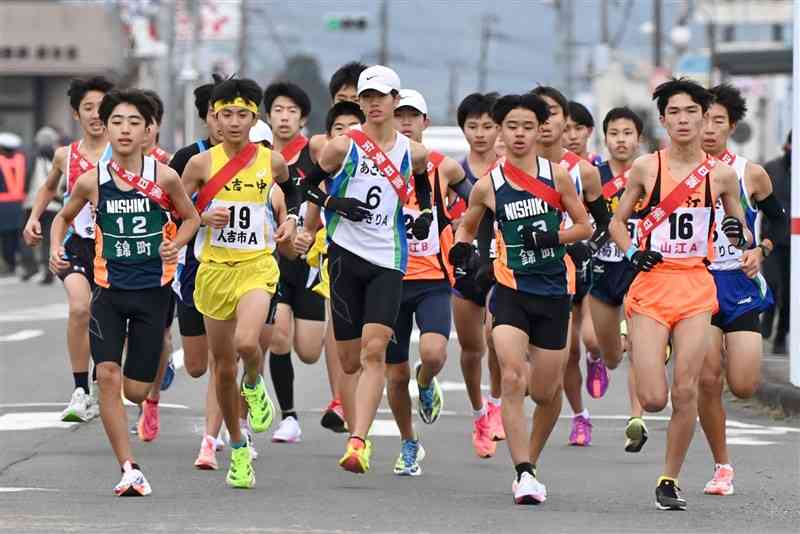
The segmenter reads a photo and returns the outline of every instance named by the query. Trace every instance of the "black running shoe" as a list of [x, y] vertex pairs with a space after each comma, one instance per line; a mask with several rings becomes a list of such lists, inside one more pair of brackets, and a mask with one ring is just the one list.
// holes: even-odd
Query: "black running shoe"
[[686, 500], [679, 495], [680, 488], [676, 486], [675, 481], [668, 479], [662, 479], [655, 491], [656, 499], [656, 506], [661, 510], [686, 510]]

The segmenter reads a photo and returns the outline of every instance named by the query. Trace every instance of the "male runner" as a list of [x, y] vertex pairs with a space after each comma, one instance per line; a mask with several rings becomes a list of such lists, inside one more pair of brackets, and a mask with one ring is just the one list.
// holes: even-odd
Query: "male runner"
[[[359, 103], [367, 118], [362, 130], [353, 129], [326, 144], [320, 156], [319, 164], [306, 179], [306, 199], [326, 208], [326, 229], [330, 245], [328, 250], [334, 332], [344, 371], [352, 376], [359, 372], [355, 393], [344, 391], [345, 411], [354, 421], [346, 451], [339, 463], [345, 470], [362, 474], [369, 469], [371, 446], [367, 436], [381, 399], [385, 381], [386, 349], [392, 335], [402, 296], [402, 279], [407, 267], [408, 249], [402, 206], [407, 195], [412, 172], [420, 214], [412, 224], [411, 232], [418, 241], [427, 238], [432, 221], [430, 184], [427, 174], [427, 149], [394, 129], [393, 114], [399, 100], [400, 80], [394, 71], [378, 64], [361, 72], [358, 83]], [[308, 212], [305, 227], [315, 230], [318, 224], [316, 213]], [[328, 193], [322, 192], [317, 185], [324, 179]]]
[[151, 129], [148, 133], [144, 148], [145, 154], [150, 156], [165, 164], [169, 164], [173, 154], [171, 154], [159, 146], [160, 134], [160, 128], [162, 123], [164, 112], [164, 105], [162, 100], [158, 93], [152, 90], [144, 90], [143, 92], [153, 101], [155, 113], [154, 120], [155, 121]]
[[[481, 458], [489, 458], [495, 454], [496, 442], [505, 438], [501, 413], [501, 392], [500, 369], [495, 352], [490, 348], [488, 358], [490, 390], [488, 399], [484, 399], [481, 389], [482, 367], [481, 361], [488, 341], [484, 323], [490, 323], [486, 309], [487, 295], [494, 282], [490, 262], [495, 256], [494, 224], [492, 214], [487, 211], [479, 227], [476, 242], [478, 269], [471, 275], [456, 268], [452, 302], [454, 321], [461, 349], [460, 362], [468, 397], [473, 410], [473, 424], [472, 441], [475, 454]], [[466, 176], [473, 185], [493, 168], [497, 161], [495, 146], [499, 130], [491, 115], [491, 110], [496, 100], [496, 93], [485, 94], [473, 93], [463, 99], [457, 110], [458, 123], [470, 147], [468, 154], [461, 163]], [[466, 202], [459, 198], [450, 209], [451, 218], [459, 218], [466, 208]]]
[[[229, 79], [214, 87], [211, 102], [223, 135], [223, 142], [191, 158], [183, 174], [184, 186], [189, 193], [199, 190], [196, 203], [201, 211], [208, 210], [209, 226], [201, 226], [195, 248], [200, 264], [196, 277], [193, 297], [196, 309], [203, 315], [210, 348], [215, 361], [217, 396], [230, 437], [232, 450], [230, 467], [226, 479], [230, 486], [250, 489], [256, 484], [250, 447], [240, 428], [237, 377], [237, 357], [242, 360], [245, 370], [240, 390], [247, 404], [249, 427], [256, 433], [267, 431], [272, 421], [274, 409], [259, 371], [262, 359], [259, 339], [278, 280], [279, 273], [273, 253], [275, 243], [293, 239], [300, 197], [289, 177], [285, 161], [278, 153], [249, 142], [249, 132], [258, 119], [258, 104], [264, 95], [257, 83], [248, 79]], [[269, 195], [275, 179], [284, 191], [290, 219], [274, 231], [270, 222]]]
[[[350, 62], [345, 64], [335, 71], [330, 79], [328, 88], [333, 105], [343, 102], [347, 102], [358, 103], [357, 90], [357, 85], [360, 74], [368, 67], [360, 62]], [[317, 161], [322, 147], [327, 143], [327, 138], [325, 134], [315, 134], [309, 141], [309, 146], [313, 160]], [[327, 355], [325, 360], [329, 361]]]
[[[141, 90], [110, 91], [103, 99], [97, 112], [107, 129], [113, 157], [80, 177], [73, 187], [69, 200], [56, 217], [53, 224], [50, 257], [51, 271], [59, 272], [70, 267], [62, 244], [68, 228], [86, 205], [95, 206], [95, 243], [94, 276], [97, 287], [92, 296], [90, 334], [92, 356], [96, 365], [101, 398], [100, 413], [105, 430], [123, 473], [122, 480], [113, 488], [117, 496], [143, 496], [151, 493], [150, 486], [132, 455], [127, 428], [127, 418], [120, 392], [133, 402], [141, 403], [146, 396], [158, 371], [168, 302], [179, 248], [187, 243], [199, 226], [199, 217], [182, 187], [178, 176], [172, 169], [150, 157], [142, 156], [142, 148], [148, 127], [153, 123], [154, 112], [151, 100]], [[173, 209], [184, 222], [177, 232], [168, 210]], [[127, 338], [127, 354], [122, 368], [123, 350]]]
[[[587, 243], [577, 242], [568, 246], [568, 269], [574, 272], [575, 277], [570, 337], [569, 357], [564, 376], [564, 392], [573, 411], [572, 428], [568, 441], [570, 445], [587, 446], [591, 444], [592, 428], [589, 413], [582, 401], [582, 379], [580, 367], [581, 352], [580, 345], [582, 340], [586, 348], [587, 381], [585, 386], [592, 397], [597, 398], [604, 396], [608, 386], [607, 372], [599, 352], [586, 296], [591, 286], [591, 251]], [[578, 156], [562, 147], [564, 130], [569, 116], [568, 101], [559, 90], [546, 86], [540, 86], [531, 91], [548, 103], [549, 117], [540, 127], [541, 131], [537, 141], [537, 154], [567, 169], [575, 184], [579, 197], [589, 210], [599, 233], [604, 233], [610, 217], [603, 199], [599, 174], [594, 166]], [[545, 413], [538, 405], [535, 412], [535, 420], [548, 419], [543, 428], [550, 426], [549, 419], [559, 417], [560, 406], [550, 405], [552, 411]], [[543, 447], [547, 437], [535, 431], [538, 425], [534, 424], [535, 441], [534, 449]], [[571, 222], [567, 216], [564, 224], [568, 228]]]
[[[492, 297], [495, 313], [492, 335], [502, 369], [503, 422], [512, 459], [517, 473], [512, 488], [516, 504], [537, 504], [546, 500], [546, 488], [536, 478], [533, 444], [534, 434], [528, 434], [523, 407], [527, 391], [538, 406], [560, 405], [560, 388], [565, 362], [571, 298], [568, 294], [564, 244], [588, 238], [591, 234], [591, 226], [571, 178], [566, 170], [537, 155], [537, 138], [541, 133], [540, 127], [548, 118], [548, 104], [539, 96], [530, 93], [523, 95], [508, 95], [499, 99], [492, 110], [493, 119], [498, 124], [506, 149], [505, 160], [476, 184], [469, 200], [469, 207], [456, 234], [456, 242], [450, 254], [453, 265], [468, 270], [474, 251], [473, 240], [485, 210], [493, 210], [498, 226], [497, 258], [494, 263], [497, 284]], [[564, 210], [574, 223], [567, 229], [560, 230]], [[551, 419], [549, 428], [535, 429], [547, 436], [555, 425], [556, 419]]]
[[[325, 330], [325, 300], [309, 286], [310, 268], [304, 257], [287, 258], [282, 255], [279, 259], [280, 279], [276, 295], [277, 305], [270, 347], [269, 366], [271, 377], [281, 411], [281, 423], [272, 436], [273, 442], [294, 443], [301, 441], [302, 434], [294, 404], [294, 372], [291, 357], [292, 349], [304, 364], [315, 364], [321, 355]], [[268, 123], [273, 131], [273, 147], [281, 153], [289, 167], [290, 177], [298, 188], [304, 176], [311, 172], [314, 164], [311, 158], [308, 140], [301, 131], [304, 127], [311, 109], [311, 102], [304, 90], [297, 85], [289, 82], [276, 82], [266, 88], [263, 101]], [[300, 206], [301, 225], [305, 206]]]
[[[92, 271], [94, 254], [94, 220], [91, 206], [86, 206], [76, 218], [64, 245], [69, 266], [62, 271], [56, 273], [63, 282], [68, 302], [67, 344], [75, 387], [70, 402], [61, 415], [62, 421], [75, 422], [84, 422], [98, 415], [97, 391], [90, 392], [89, 381], [89, 326], [91, 291], [94, 280]], [[113, 84], [104, 77], [95, 77], [85, 80], [73, 79], [67, 92], [73, 112], [73, 118], [78, 121], [82, 132], [82, 139], [67, 146], [58, 148], [54, 155], [52, 168], [36, 197], [22, 235], [29, 246], [37, 246], [42, 240], [40, 217], [47, 205], [57, 196], [63, 174], [66, 180], [65, 203], [68, 198], [79, 176], [88, 171], [102, 159], [107, 159], [110, 155], [106, 129], [98, 114], [100, 103]]]
[[569, 101], [568, 106], [568, 115], [563, 135], [562, 143], [564, 148], [576, 154], [593, 165], [598, 166], [602, 161], [602, 155], [593, 153], [588, 150], [588, 142], [594, 132], [595, 122], [589, 110], [581, 103], [574, 101]]
[[[401, 434], [401, 452], [393, 469], [396, 475], [419, 476], [422, 470], [418, 462], [424, 457], [424, 451], [412, 427], [411, 402], [408, 385], [410, 380], [409, 347], [414, 317], [420, 332], [419, 352], [420, 360], [414, 369], [419, 394], [417, 410], [424, 424], [433, 424], [438, 418], [443, 407], [444, 399], [436, 377], [446, 361], [451, 322], [450, 296], [453, 273], [447, 257], [453, 240], [453, 233], [447, 207], [447, 192], [452, 189], [460, 198], [467, 199], [472, 186], [458, 162], [432, 150], [428, 157], [428, 175], [433, 193], [434, 222], [427, 238], [421, 241], [414, 238], [410, 228], [420, 212], [413, 193], [404, 206], [404, 218], [407, 231], [409, 254], [408, 265], [402, 284], [402, 299], [399, 312], [394, 328], [394, 336], [387, 349], [387, 399]], [[422, 95], [413, 89], [402, 89], [394, 115], [395, 128], [410, 139], [421, 144], [423, 132], [430, 124], [427, 105]]]
[[[709, 157], [702, 147], [702, 135], [711, 98], [707, 90], [687, 79], [673, 79], [658, 86], [653, 95], [671, 144], [664, 150], [637, 158], [630, 171], [627, 186], [609, 228], [611, 236], [639, 273], [632, 283], [625, 300], [638, 396], [644, 410], [651, 412], [663, 410], [671, 394], [672, 414], [668, 428], [665, 466], [655, 488], [658, 509], [686, 509], [686, 501], [680, 496], [677, 478], [693, 435], [697, 413], [697, 392], [699, 376], [708, 350], [711, 315], [718, 310], [715, 286], [706, 266], [712, 251], [712, 232], [721, 230], [736, 248], [745, 249], [750, 241], [740, 204], [739, 182], [733, 169]], [[663, 355], [671, 334], [675, 356], [671, 391], [665, 375]], [[636, 241], [632, 240], [627, 228], [628, 219], [635, 214], [643, 220], [636, 228]], [[718, 227], [714, 212], [717, 199], [721, 199], [726, 215]]]
[[[726, 440], [726, 414], [722, 403], [723, 367], [730, 391], [739, 398], [750, 398], [760, 385], [762, 342], [758, 315], [773, 303], [773, 297], [760, 271], [762, 261], [772, 251], [773, 243], [768, 236], [759, 236], [759, 213], [763, 212], [769, 223], [770, 232], [785, 230], [786, 217], [773, 192], [770, 178], [763, 168], [730, 151], [727, 146], [728, 139], [746, 113], [746, 104], [738, 89], [725, 83], [710, 89], [714, 101], [708, 111], [708, 121], [702, 137], [703, 150], [735, 169], [739, 179], [741, 203], [749, 229], [756, 238], [753, 247], [743, 252], [731, 244], [723, 232], [714, 231], [714, 259], [709, 267], [716, 283], [719, 310], [711, 319], [711, 342], [701, 371], [698, 404], [699, 419], [707, 438], [715, 463], [714, 477], [705, 485], [705, 494], [732, 495], [734, 471], [730, 463]], [[725, 217], [722, 208], [717, 204], [715, 217], [718, 221]]]
[[[604, 360], [611, 369], [616, 368], [622, 359], [624, 350], [619, 323], [623, 320], [622, 309], [625, 295], [636, 274], [634, 267], [613, 241], [603, 239], [593, 259], [593, 277], [589, 303], [598, 346]], [[603, 194], [609, 213], [614, 214], [624, 191], [629, 170], [638, 154], [643, 122], [633, 111], [626, 107], [610, 109], [603, 121], [603, 131], [609, 159], [598, 166], [603, 188]], [[632, 365], [628, 371], [628, 388], [631, 407], [631, 414], [626, 427], [626, 438], [625, 451], [630, 452], [639, 452], [649, 437], [642, 417], [643, 412], [636, 393], [635, 378]], [[627, 221], [627, 229], [632, 236], [639, 219], [632, 218]], [[629, 360], [634, 356], [629, 352]]]

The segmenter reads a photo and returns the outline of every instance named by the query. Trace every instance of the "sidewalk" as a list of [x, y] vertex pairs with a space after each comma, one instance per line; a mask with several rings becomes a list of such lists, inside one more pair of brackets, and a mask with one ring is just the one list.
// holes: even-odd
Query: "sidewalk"
[[756, 398], [770, 407], [781, 410], [787, 416], [800, 415], [800, 389], [789, 382], [790, 371], [788, 355], [777, 355], [771, 352], [771, 347], [770, 343], [765, 343], [764, 356], [762, 362], [762, 382], [756, 394]]

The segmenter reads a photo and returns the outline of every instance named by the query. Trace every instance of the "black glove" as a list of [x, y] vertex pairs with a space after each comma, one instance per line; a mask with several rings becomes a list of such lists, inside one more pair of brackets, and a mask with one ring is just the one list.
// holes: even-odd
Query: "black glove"
[[744, 248], [747, 244], [747, 242], [743, 226], [740, 220], [732, 216], [726, 216], [721, 223], [721, 229], [731, 243], [738, 248]]
[[578, 269], [580, 269], [590, 261], [592, 256], [592, 252], [589, 246], [582, 242], [576, 242], [566, 246], [566, 251], [569, 255]]
[[532, 227], [527, 225], [523, 225], [518, 228], [518, 233], [526, 249], [535, 250], [554, 247], [560, 245], [559, 240], [558, 231], [539, 231]]
[[474, 246], [470, 243], [462, 242], [458, 242], [453, 245], [450, 250], [448, 256], [448, 260], [454, 268], [455, 276], [459, 278], [465, 276], [474, 271], [476, 265], [477, 253]]
[[590, 239], [587, 244], [593, 255], [595, 255], [599, 250], [603, 248], [610, 239], [610, 235], [607, 229], [601, 229], [597, 228]]
[[654, 266], [663, 261], [662, 253], [650, 250], [637, 250], [630, 259], [633, 266], [637, 272], [645, 271], [646, 272], [651, 270]]
[[427, 239], [433, 219], [433, 214], [429, 211], [425, 211], [419, 215], [413, 223], [411, 231], [415, 239], [420, 240]]
[[356, 222], [361, 221], [370, 216], [370, 210], [368, 204], [358, 199], [352, 198], [329, 197], [329, 198], [324, 208], [334, 211], [343, 217]]
[[488, 263], [484, 263], [476, 270], [475, 279], [476, 284], [481, 291], [487, 291], [496, 281], [493, 268], [493, 261]]

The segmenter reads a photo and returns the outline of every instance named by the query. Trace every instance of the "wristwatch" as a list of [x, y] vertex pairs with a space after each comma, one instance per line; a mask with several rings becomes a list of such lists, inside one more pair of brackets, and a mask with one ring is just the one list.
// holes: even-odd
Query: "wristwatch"
[[762, 254], [764, 258], [766, 258], [770, 255], [771, 251], [771, 249], [770, 249], [762, 243], [761, 243], [757, 246], [762, 250]]

